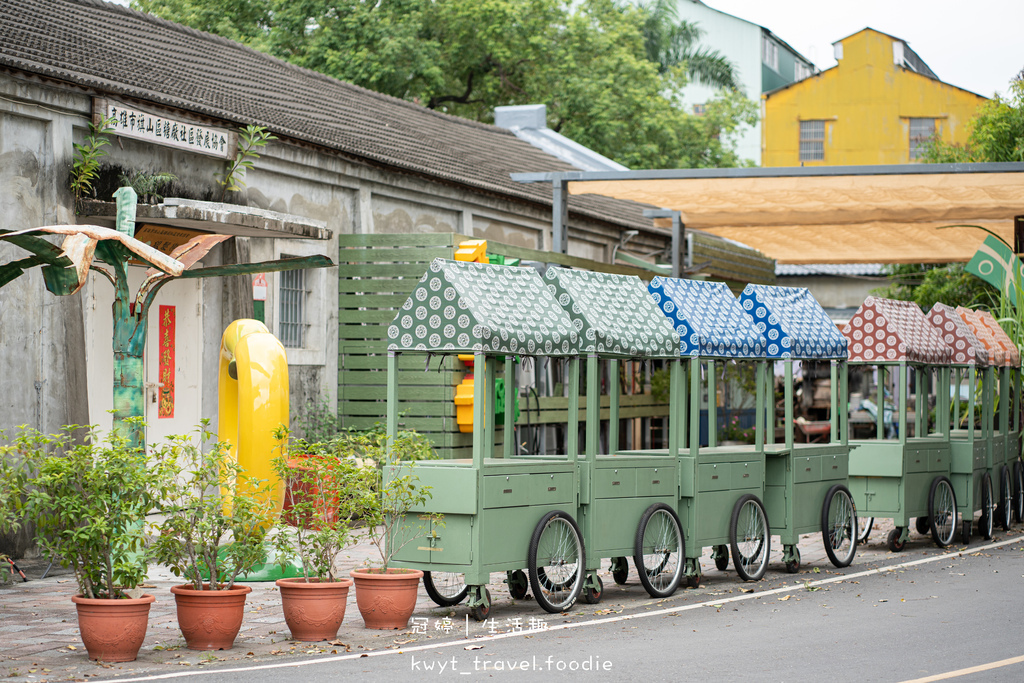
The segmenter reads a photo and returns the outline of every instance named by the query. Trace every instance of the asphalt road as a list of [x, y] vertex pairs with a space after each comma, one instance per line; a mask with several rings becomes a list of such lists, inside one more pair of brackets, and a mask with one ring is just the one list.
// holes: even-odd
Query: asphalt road
[[450, 638], [401, 650], [258, 665], [241, 670], [223, 669], [201, 672], [212, 680], [245, 683], [282, 680], [328, 681], [351, 677], [361, 681], [447, 680], [611, 680], [905, 681], [945, 675], [927, 680], [986, 681], [1022, 681], [1024, 675], [1024, 544], [1020, 538], [1009, 544], [929, 557], [893, 555], [876, 570], [852, 567], [844, 574], [815, 581], [802, 574], [800, 580], [775, 572], [771, 581], [744, 585], [744, 590], [693, 600], [684, 591], [667, 600], [579, 621], [559, 621], [555, 614], [547, 630], [492, 637], [474, 623], [469, 642], [452, 633]]

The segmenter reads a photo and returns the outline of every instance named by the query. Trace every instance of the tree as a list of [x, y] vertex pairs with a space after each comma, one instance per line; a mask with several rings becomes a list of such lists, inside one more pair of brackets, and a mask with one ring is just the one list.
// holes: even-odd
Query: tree
[[966, 145], [956, 145], [936, 139], [930, 143], [925, 153], [925, 161], [929, 163], [996, 162], [1024, 162], [1024, 69], [1010, 82], [1010, 92], [1007, 99], [997, 95], [979, 107], [978, 112], [968, 125], [971, 131]]
[[705, 32], [696, 24], [679, 19], [675, 0], [654, 0], [650, 2], [638, 2], [637, 6], [643, 23], [642, 31], [647, 59], [659, 65], [659, 73], [666, 74], [675, 67], [681, 67], [690, 79], [716, 88], [739, 89], [739, 84], [734, 65], [719, 53], [708, 48], [702, 48], [698, 45]]
[[963, 263], [940, 264], [894, 264], [887, 266], [888, 273], [892, 278], [892, 283], [886, 287], [875, 290], [871, 293], [887, 298], [914, 301], [927, 313], [937, 301], [954, 307], [977, 308], [992, 310], [998, 309], [998, 292], [979, 278], [965, 271]]

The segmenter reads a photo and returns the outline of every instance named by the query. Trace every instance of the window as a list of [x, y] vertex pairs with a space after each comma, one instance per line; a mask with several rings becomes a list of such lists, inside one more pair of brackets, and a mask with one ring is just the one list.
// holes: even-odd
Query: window
[[307, 303], [306, 299], [309, 292], [306, 286], [306, 270], [295, 270], [280, 272], [279, 303], [279, 333], [282, 344], [287, 348], [305, 348]]
[[694, 115], [703, 116], [706, 112], [706, 104], [693, 104], [693, 111]]
[[809, 120], [800, 122], [800, 145], [799, 158], [801, 162], [806, 161], [824, 161], [825, 120]]
[[762, 43], [762, 62], [777, 72], [779, 68], [779, 62], [778, 45], [766, 36], [763, 36]]
[[797, 61], [794, 67], [794, 80], [799, 81], [809, 77], [812, 73], [811, 67], [807, 64]]
[[909, 129], [909, 147], [910, 151], [909, 156], [910, 160], [917, 160], [923, 158], [925, 150], [931, 139], [935, 136], [936, 130], [935, 119], [927, 118], [911, 118]]

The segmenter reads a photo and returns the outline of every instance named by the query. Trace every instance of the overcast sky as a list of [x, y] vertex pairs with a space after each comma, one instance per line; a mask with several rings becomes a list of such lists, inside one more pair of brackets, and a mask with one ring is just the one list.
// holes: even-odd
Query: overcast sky
[[821, 71], [835, 65], [831, 43], [867, 27], [901, 38], [927, 63], [941, 80], [987, 97], [998, 91], [1005, 96], [1010, 81], [1024, 66], [1024, 0], [844, 0], [703, 0], [706, 5], [765, 27], [813, 62]]

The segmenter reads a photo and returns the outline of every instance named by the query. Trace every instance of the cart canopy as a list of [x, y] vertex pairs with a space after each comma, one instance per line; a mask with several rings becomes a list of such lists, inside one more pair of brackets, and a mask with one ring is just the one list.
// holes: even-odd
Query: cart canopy
[[595, 353], [606, 356], [630, 358], [678, 358], [675, 334], [671, 325], [651, 299], [642, 281], [637, 277], [552, 267], [546, 271], [547, 287], [568, 315], [579, 335], [579, 353]]
[[937, 301], [927, 315], [927, 319], [941, 334], [945, 343], [953, 350], [952, 363], [956, 365], [970, 365], [985, 366], [989, 364], [989, 353], [987, 347], [981, 342], [967, 323], [953, 307]]
[[739, 303], [724, 283], [671, 278], [655, 277], [648, 287], [654, 301], [675, 328], [675, 332], [679, 340], [679, 354], [685, 356], [736, 358], [765, 358], [765, 339], [742, 309]]
[[959, 307], [955, 310], [972, 330], [975, 335], [988, 350], [990, 365], [1000, 366], [1020, 367], [1020, 355], [1016, 346], [990, 313]]
[[578, 354], [579, 340], [571, 320], [555, 300], [534, 269], [438, 259], [434, 260], [388, 328], [389, 350], [400, 351], [412, 350], [449, 353], [466, 353], [483, 352], [494, 355], [569, 356]]
[[869, 296], [844, 328], [842, 333], [849, 341], [849, 360], [874, 363], [900, 361], [927, 364], [949, 364], [953, 351], [946, 345], [938, 331], [929, 323], [921, 310], [915, 303]]
[[813, 359], [817, 360], [846, 359], [848, 355], [848, 342], [818, 303], [806, 288], [799, 288], [748, 284], [740, 295], [740, 303], [746, 314], [752, 318], [756, 328], [766, 338], [766, 355], [771, 358]]

